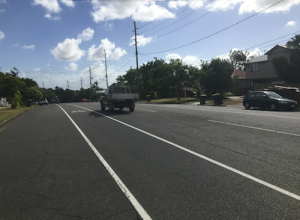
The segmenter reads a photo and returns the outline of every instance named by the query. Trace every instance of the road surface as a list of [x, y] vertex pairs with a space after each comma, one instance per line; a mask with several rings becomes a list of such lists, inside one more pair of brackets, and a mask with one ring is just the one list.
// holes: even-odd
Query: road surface
[[130, 113], [128, 109], [117, 110], [112, 113], [100, 110], [100, 103], [73, 103], [68, 104], [41, 106], [33, 109], [21, 117], [0, 133], [0, 219], [145, 219], [300, 219], [300, 169], [299, 165], [300, 151], [300, 112], [246, 110], [240, 108], [188, 105], [169, 105], [137, 104], [134, 112]]

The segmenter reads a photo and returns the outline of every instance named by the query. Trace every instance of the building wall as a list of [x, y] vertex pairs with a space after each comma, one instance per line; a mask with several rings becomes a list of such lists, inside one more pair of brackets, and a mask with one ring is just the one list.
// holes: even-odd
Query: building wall
[[274, 78], [278, 78], [278, 77], [277, 73], [276, 73], [272, 63], [272, 59], [277, 56], [285, 56], [288, 60], [289, 58], [289, 52], [284, 48], [278, 46], [278, 47], [273, 48], [272, 50], [268, 52], [268, 59], [267, 61], [259, 62], [258, 65], [259, 63], [258, 71], [250, 71], [251, 66], [249, 65], [247, 65], [246, 70], [246, 75], [247, 79], [261, 79]]

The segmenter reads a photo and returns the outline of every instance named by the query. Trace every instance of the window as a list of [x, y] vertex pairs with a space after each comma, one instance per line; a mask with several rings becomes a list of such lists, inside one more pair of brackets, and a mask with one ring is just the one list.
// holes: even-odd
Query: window
[[256, 92], [256, 97], [260, 98], [264, 97], [265, 94], [262, 92], [258, 92], [257, 94]]
[[257, 93], [252, 93], [248, 96], [252, 98], [256, 96], [254, 95]]
[[251, 71], [258, 71], [259, 69], [259, 63], [253, 63], [251, 66]]

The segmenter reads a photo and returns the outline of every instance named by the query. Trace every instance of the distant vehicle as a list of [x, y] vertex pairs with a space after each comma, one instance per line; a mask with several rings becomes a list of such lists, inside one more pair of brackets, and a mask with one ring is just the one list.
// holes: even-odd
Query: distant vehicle
[[274, 92], [266, 91], [256, 91], [248, 93], [243, 100], [243, 104], [246, 109], [250, 109], [252, 107], [258, 107], [262, 109], [268, 108], [273, 111], [279, 109], [283, 109], [294, 110], [297, 106], [297, 102], [293, 100], [284, 98], [282, 97], [278, 94]]
[[40, 100], [39, 103], [40, 106], [46, 104], [48, 105], [48, 101], [47, 98], [44, 98]]
[[105, 92], [103, 96], [102, 96], [100, 100], [101, 105], [101, 109], [103, 112], [107, 106], [112, 113], [115, 108], [119, 108], [121, 111], [124, 107], [129, 109], [130, 112], [133, 112], [135, 107], [135, 102], [138, 101], [139, 95], [136, 93], [132, 93], [129, 87], [127, 86], [112, 86], [105, 90]]
[[91, 100], [90, 99], [86, 99], [86, 102], [91, 102]]
[[81, 98], [80, 102], [86, 102], [86, 99], [85, 98]]

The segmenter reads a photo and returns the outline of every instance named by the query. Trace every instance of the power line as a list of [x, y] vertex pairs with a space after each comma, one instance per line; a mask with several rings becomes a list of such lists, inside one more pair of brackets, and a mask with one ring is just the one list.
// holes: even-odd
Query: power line
[[149, 53], [143, 53], [146, 54], [155, 54], [162, 53], [170, 51], [184, 47], [185, 47], [198, 42], [213, 36], [226, 30], [231, 28], [232, 27], [237, 25], [255, 16], [272, 7], [273, 7], [283, 1], [285, 0], [281, 0], [264, 9], [246, 18], [227, 27], [207, 36], [200, 39], [184, 45], [174, 48], [162, 51]]
[[[160, 29], [149, 34], [147, 35], [150, 35], [166, 28], [180, 21], [198, 11], [196, 10], [194, 10], [194, 11], [190, 13], [184, 17], [174, 22], [169, 25], [164, 27], [165, 28]], [[153, 29], [154, 29], [159, 26], [165, 23], [170, 20], [172, 19], [170, 18], [165, 21], [161, 23], [156, 26], [145, 31], [142, 33], [145, 33]], [[178, 15], [185, 11], [185, 10], [189, 9], [190, 6], [187, 6], [186, 8], [179, 13], [175, 15]], [[210, 2], [214, 1], [215, 0], [211, 0]], [[195, 4], [194, 2], [193, 4]]]
[[[188, 22], [188, 23], [177, 28], [162, 35], [155, 37], [157, 38], [167, 35], [182, 28], [187, 26], [196, 21], [208, 15], [217, 9], [230, 2], [232, 0], [230, 0], [221, 5], [213, 9], [199, 17], [198, 18], [193, 20], [194, 21]], [[195, 12], [197, 11], [195, 11], [193, 12], [179, 20], [163, 28], [149, 34], [147, 35], [150, 35], [157, 32], [161, 30], [164, 30], [165, 28], [170, 26], [178, 22], [188, 16]]]

